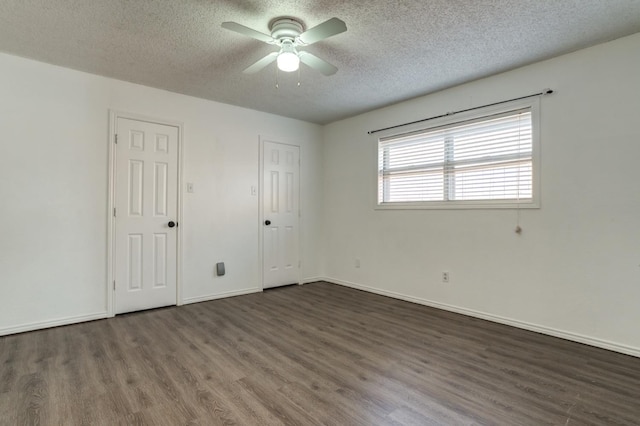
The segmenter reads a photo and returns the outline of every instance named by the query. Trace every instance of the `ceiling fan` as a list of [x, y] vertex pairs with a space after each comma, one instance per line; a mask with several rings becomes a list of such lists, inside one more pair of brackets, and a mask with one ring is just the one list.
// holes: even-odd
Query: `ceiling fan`
[[272, 20], [269, 25], [270, 35], [255, 30], [234, 22], [225, 22], [221, 24], [223, 28], [245, 35], [266, 43], [279, 47], [279, 51], [271, 53], [244, 69], [243, 73], [248, 74], [256, 73], [275, 61], [281, 71], [290, 72], [298, 70], [301, 62], [327, 76], [337, 73], [337, 67], [310, 53], [299, 49], [343, 32], [347, 30], [346, 24], [341, 20], [334, 17], [306, 31], [301, 21], [291, 17], [279, 17]]

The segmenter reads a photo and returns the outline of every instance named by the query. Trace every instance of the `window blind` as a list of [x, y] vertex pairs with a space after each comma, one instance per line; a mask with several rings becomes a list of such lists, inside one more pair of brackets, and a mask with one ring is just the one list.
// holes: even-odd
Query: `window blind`
[[532, 115], [530, 107], [482, 118], [380, 139], [378, 149], [378, 204], [390, 203], [480, 201], [495, 200], [519, 202], [532, 201]]

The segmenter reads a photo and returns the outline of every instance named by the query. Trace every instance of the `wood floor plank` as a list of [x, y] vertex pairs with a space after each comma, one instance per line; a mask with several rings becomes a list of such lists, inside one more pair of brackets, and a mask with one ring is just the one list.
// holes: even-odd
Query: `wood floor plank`
[[286, 424], [281, 420], [269, 408], [261, 404], [257, 404], [252, 393], [247, 390], [240, 381], [220, 383], [213, 381], [208, 384], [213, 390], [222, 394], [228, 402], [234, 413], [239, 413], [237, 416], [239, 425], [267, 425], [280, 426]]
[[255, 378], [248, 376], [238, 381], [255, 399], [255, 403], [263, 405], [266, 408], [285, 424], [321, 425], [320, 421], [312, 417], [306, 410], [299, 407], [290, 400], [280, 391], [274, 392], [259, 378]]
[[316, 425], [640, 425], [640, 359], [535, 333], [335, 285], [321, 282], [208, 302], [117, 316], [113, 318], [0, 338], [0, 425], [101, 425]]
[[46, 409], [47, 405], [48, 391], [48, 387], [46, 382], [39, 373], [35, 373], [22, 376], [18, 382], [17, 386], [19, 390], [19, 396], [17, 399], [17, 419], [16, 423], [20, 425], [39, 425], [46, 424], [49, 414]]

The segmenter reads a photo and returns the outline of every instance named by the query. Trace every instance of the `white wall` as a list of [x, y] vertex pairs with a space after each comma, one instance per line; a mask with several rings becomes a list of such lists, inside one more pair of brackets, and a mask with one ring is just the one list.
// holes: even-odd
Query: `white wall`
[[[325, 126], [324, 176], [325, 188], [325, 274], [331, 281], [524, 327], [640, 356], [640, 125], [640, 34], [624, 38]], [[374, 211], [376, 141], [366, 131], [538, 92], [550, 86], [557, 93], [541, 99], [542, 184], [540, 209], [521, 211], [522, 236], [514, 233], [516, 214], [515, 210], [464, 210]], [[441, 271], [450, 271], [450, 284], [441, 283]], [[354, 258], [361, 258], [361, 269], [354, 268]]]
[[[183, 297], [189, 302], [260, 289], [259, 237], [259, 198], [250, 195], [250, 187], [258, 184], [258, 135], [300, 142], [302, 158], [302, 280], [309, 281], [321, 276], [340, 283], [480, 316], [640, 356], [640, 225], [640, 166], [640, 127], [636, 125], [640, 102], [640, 34], [625, 38], [322, 127], [307, 123], [158, 90], [0, 54], [0, 334], [106, 316], [107, 153], [108, 109], [112, 109], [183, 122], [185, 147], [184, 182], [195, 183], [195, 194], [185, 194], [183, 229], [184, 234]], [[535, 92], [547, 87], [555, 88], [556, 94], [542, 99], [542, 209], [522, 211], [523, 235], [516, 235], [514, 210], [375, 211], [375, 141], [366, 131]], [[228, 275], [216, 278], [213, 269], [217, 261], [226, 261]], [[442, 270], [451, 272], [451, 282], [445, 285], [439, 281]], [[361, 258], [361, 269], [354, 268], [354, 258]]]
[[[108, 146], [109, 108], [184, 123], [184, 182], [194, 182], [195, 193], [185, 193], [182, 229], [184, 233], [183, 296], [187, 302], [261, 289], [259, 250], [259, 196], [251, 196], [251, 187], [259, 184], [259, 134], [296, 142], [301, 145], [302, 176], [302, 280], [318, 277], [318, 238], [320, 225], [322, 130], [320, 126], [74, 71], [0, 53], [0, 220], [0, 334], [106, 316], [106, 281]], [[218, 260], [226, 262], [227, 276], [216, 278], [213, 267]]]

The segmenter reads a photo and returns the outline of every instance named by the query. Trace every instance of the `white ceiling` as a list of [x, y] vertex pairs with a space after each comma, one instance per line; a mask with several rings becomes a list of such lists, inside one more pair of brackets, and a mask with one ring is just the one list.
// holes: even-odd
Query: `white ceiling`
[[[421, 1], [277, 0], [1, 0], [0, 5], [0, 51], [70, 68], [185, 94], [322, 124], [343, 118], [640, 31], [640, 0], [427, 0]], [[335, 16], [346, 22], [348, 31], [305, 48], [340, 68], [336, 75], [325, 77], [303, 65], [300, 74], [301, 86], [297, 87], [297, 73], [279, 73], [279, 90], [275, 86], [275, 63], [254, 76], [242, 74], [243, 69], [276, 48], [221, 28], [222, 21], [234, 21], [268, 34], [268, 21], [279, 16], [296, 16], [309, 28]]]

